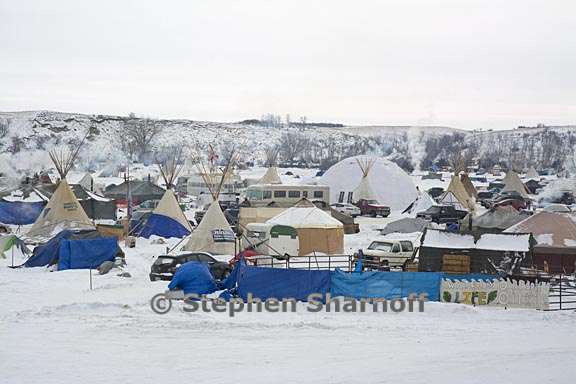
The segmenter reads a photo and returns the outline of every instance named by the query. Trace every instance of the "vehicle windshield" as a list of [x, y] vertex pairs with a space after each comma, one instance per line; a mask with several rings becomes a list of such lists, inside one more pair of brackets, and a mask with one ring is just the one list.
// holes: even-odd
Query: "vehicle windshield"
[[372, 242], [368, 248], [370, 250], [375, 250], [387, 252], [391, 252], [392, 248], [392, 244], [387, 242], [383, 242], [375, 241], [376, 242]]
[[155, 262], [158, 264], [170, 264], [172, 263], [174, 259], [171, 257], [158, 257], [157, 261]]
[[379, 204], [377, 200], [366, 200], [368, 204], [378, 205]]

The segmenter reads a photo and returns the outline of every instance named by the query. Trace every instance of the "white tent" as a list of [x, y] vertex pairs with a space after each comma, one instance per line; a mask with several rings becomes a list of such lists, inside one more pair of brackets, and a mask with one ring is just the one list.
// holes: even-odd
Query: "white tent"
[[220, 207], [219, 203], [216, 201], [211, 203], [200, 223], [191, 233], [188, 240], [183, 249], [187, 251], [200, 251], [209, 252], [214, 254], [233, 255], [235, 251], [235, 236]]
[[516, 192], [525, 198], [529, 198], [528, 191], [526, 187], [520, 179], [517, 173], [511, 170], [506, 173], [506, 175], [503, 180], [504, 187], [501, 192]]
[[278, 173], [277, 167], [273, 166], [268, 168], [264, 176], [259, 180], [257, 184], [282, 184], [282, 182]]
[[403, 212], [408, 214], [414, 217], [419, 213], [425, 211], [429, 208], [437, 204], [433, 198], [426, 192], [421, 192], [418, 196]]
[[51, 237], [63, 230], [68, 229], [95, 229], [94, 225], [85, 212], [64, 178], [60, 182], [56, 190], [48, 203], [28, 233], [27, 237]]
[[299, 243], [299, 255], [306, 255], [315, 253], [332, 254], [342, 254], [344, 247], [344, 231], [343, 224], [328, 213], [316, 207], [295, 206], [288, 209], [267, 221], [268, 224], [289, 226], [295, 228], [298, 233]]
[[[404, 209], [417, 198], [416, 187], [411, 178], [396, 164], [382, 157], [366, 156], [355, 156], [343, 160], [329, 168], [319, 180], [318, 184], [328, 185], [330, 189], [330, 203], [347, 202], [350, 197], [354, 196], [353, 201], [358, 194], [366, 196], [374, 195], [376, 200], [396, 211]], [[364, 177], [364, 173], [358, 165], [358, 160], [364, 163], [373, 161], [368, 175]], [[364, 178], [367, 187], [361, 185]]]
[[169, 217], [176, 221], [186, 228], [191, 231], [192, 227], [182, 211], [176, 199], [174, 192], [170, 189], [167, 189], [157, 206], [152, 213]]

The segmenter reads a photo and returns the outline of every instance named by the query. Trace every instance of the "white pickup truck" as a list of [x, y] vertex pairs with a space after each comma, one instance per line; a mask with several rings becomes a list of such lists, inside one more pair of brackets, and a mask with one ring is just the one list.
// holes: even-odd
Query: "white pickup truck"
[[415, 236], [408, 234], [404, 237], [399, 234], [392, 234], [396, 236], [384, 236], [380, 239], [372, 241], [371, 243], [363, 252], [365, 258], [364, 263], [365, 268], [377, 270], [386, 270], [395, 267], [400, 267], [404, 269], [405, 263], [413, 257], [414, 249], [419, 243], [419, 236]]

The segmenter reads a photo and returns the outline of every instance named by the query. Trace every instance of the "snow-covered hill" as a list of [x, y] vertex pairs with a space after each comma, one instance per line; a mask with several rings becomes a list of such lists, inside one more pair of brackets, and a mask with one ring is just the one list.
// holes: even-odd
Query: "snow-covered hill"
[[[208, 122], [188, 120], [153, 120], [162, 129], [150, 146], [152, 152], [182, 144], [188, 156], [204, 155], [209, 143], [221, 152], [234, 145], [241, 146], [244, 160], [262, 161], [265, 149], [276, 144], [286, 145], [288, 141], [282, 139], [289, 135], [301, 141], [293, 159], [281, 159], [320, 164], [330, 164], [344, 157], [367, 153], [387, 156], [405, 168], [425, 168], [434, 162], [446, 162], [453, 153], [467, 153], [485, 167], [489, 167], [496, 163], [506, 165], [513, 163], [516, 168], [534, 165], [538, 168], [564, 168], [567, 163], [572, 163], [572, 154], [576, 139], [576, 126], [524, 128], [505, 131], [465, 131], [447, 127], [369, 126], [321, 127], [311, 125], [306, 127], [265, 126], [253, 124]], [[126, 163], [126, 153], [121, 149], [126, 125], [142, 119], [124, 116], [91, 115], [45, 111], [0, 112], [0, 171], [7, 174], [37, 171], [50, 166], [46, 150], [56, 146], [78, 143], [89, 132], [79, 163], [79, 168], [93, 169]]]

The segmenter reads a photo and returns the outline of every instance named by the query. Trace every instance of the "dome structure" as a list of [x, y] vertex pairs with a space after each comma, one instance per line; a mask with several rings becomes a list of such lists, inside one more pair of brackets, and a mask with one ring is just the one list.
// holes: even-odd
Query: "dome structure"
[[[370, 190], [379, 203], [389, 206], [393, 210], [403, 210], [415, 200], [417, 196], [416, 187], [409, 175], [393, 162], [381, 157], [360, 155], [342, 160], [328, 169], [317, 183], [330, 186], [330, 203], [356, 201], [359, 187], [368, 185]], [[366, 167], [362, 164], [371, 164], [367, 172]]]

